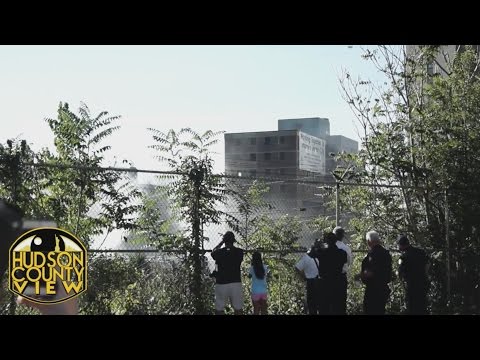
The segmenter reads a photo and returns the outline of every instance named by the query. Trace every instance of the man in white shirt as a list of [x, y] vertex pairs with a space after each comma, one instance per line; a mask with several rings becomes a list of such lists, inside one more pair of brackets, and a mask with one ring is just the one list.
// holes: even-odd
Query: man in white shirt
[[318, 314], [320, 310], [320, 293], [319, 283], [318, 260], [316, 257], [317, 253], [322, 249], [322, 241], [316, 240], [309, 251], [305, 254], [302, 257], [295, 266], [297, 272], [306, 282], [306, 288], [307, 306], [308, 314], [311, 315]]
[[342, 295], [341, 304], [339, 304], [339, 309], [341, 309], [341, 314], [346, 314], [347, 289], [347, 283], [348, 285], [347, 276], [349, 267], [352, 263], [352, 252], [349, 246], [344, 243], [345, 236], [345, 232], [343, 228], [339, 226], [334, 228], [333, 233], [337, 236], [337, 240], [336, 245], [339, 249], [344, 250], [347, 254], [347, 263], [344, 264], [342, 272], [343, 275], [342, 280], [342, 290], [343, 288]]

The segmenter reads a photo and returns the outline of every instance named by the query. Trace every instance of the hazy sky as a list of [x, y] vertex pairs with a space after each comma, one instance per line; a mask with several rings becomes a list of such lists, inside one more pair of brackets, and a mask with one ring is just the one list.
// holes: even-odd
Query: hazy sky
[[[160, 164], [152, 158], [153, 152], [146, 147], [153, 143], [147, 126], [163, 130], [190, 127], [198, 131], [215, 130], [235, 132], [277, 130], [277, 119], [301, 117], [329, 117], [331, 126], [331, 134], [341, 134], [359, 140], [355, 130], [353, 114], [341, 96], [338, 80], [342, 68], [366, 78], [375, 76], [373, 68], [359, 56], [362, 52], [359, 46], [342, 46], [0, 46], [0, 101], [1, 141], [18, 136], [26, 139], [36, 149], [53, 146], [53, 137], [44, 118], [55, 117], [59, 101], [68, 102], [75, 112], [81, 101], [86, 103], [94, 115], [103, 110], [122, 117], [118, 124], [122, 127], [110, 140], [112, 147], [110, 155], [131, 160], [139, 168], [161, 168]], [[215, 150], [222, 153], [215, 158], [217, 172], [224, 171], [223, 138]]]

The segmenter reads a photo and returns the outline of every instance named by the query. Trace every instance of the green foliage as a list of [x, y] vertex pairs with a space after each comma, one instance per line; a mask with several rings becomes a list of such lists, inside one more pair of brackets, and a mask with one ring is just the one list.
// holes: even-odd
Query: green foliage
[[[103, 144], [118, 127], [111, 125], [119, 116], [109, 117], [107, 112], [102, 112], [93, 118], [87, 106], [82, 104], [77, 115], [70, 110], [68, 104], [60, 104], [57, 119], [46, 119], [54, 135], [55, 154], [45, 148], [37, 152], [33, 151], [26, 141], [8, 140], [5, 145], [0, 145], [0, 196], [18, 205], [22, 210], [26, 218], [54, 220], [61, 227], [74, 233], [88, 245], [93, 237], [103, 232], [108, 234], [114, 228], [130, 229], [134, 226], [133, 217], [137, 209], [132, 202], [139, 194], [137, 190], [131, 187], [126, 176], [117, 172], [107, 171], [100, 168], [104, 159], [104, 154], [111, 147]], [[11, 301], [5, 307], [11, 313], [25, 313], [30, 311], [23, 307], [16, 309], [15, 302]], [[99, 313], [108, 311], [99, 305]], [[118, 271], [114, 265], [110, 272]]]
[[[222, 178], [213, 174], [213, 161], [210, 156], [210, 147], [219, 141], [214, 138], [223, 132], [207, 131], [201, 135], [188, 128], [183, 128], [178, 133], [171, 129], [166, 133], [153, 129], [149, 129], [153, 134], [153, 138], [156, 144], [149, 146], [159, 152], [158, 159], [166, 163], [171, 170], [180, 174], [182, 176], [170, 180], [167, 185], [163, 187], [167, 195], [173, 199], [173, 211], [172, 216], [192, 226], [198, 222], [202, 226], [209, 223], [218, 224], [224, 219], [228, 225], [235, 229], [238, 227], [236, 219], [218, 208], [220, 204], [225, 204], [226, 197], [230, 192]], [[183, 245], [188, 248], [188, 243]]]
[[[399, 232], [407, 232], [421, 248], [435, 249], [434, 265], [431, 269], [433, 309], [437, 312], [446, 312], [445, 304], [452, 306], [449, 311], [465, 313], [478, 312], [480, 307], [478, 290], [474, 290], [479, 279], [475, 261], [468, 261], [468, 256], [477, 258], [480, 253], [480, 237], [478, 233], [480, 209], [479, 173], [480, 145], [480, 83], [478, 79], [479, 56], [471, 46], [465, 46], [458, 52], [447, 57], [439, 46], [423, 46], [410, 53], [392, 47], [380, 46], [376, 51], [366, 51], [365, 58], [374, 64], [385, 77], [384, 85], [354, 79], [347, 73], [341, 82], [346, 100], [350, 105], [361, 127], [363, 148], [355, 159], [359, 171], [356, 181], [385, 185], [397, 185], [402, 188], [362, 187], [341, 188], [342, 206], [350, 209], [357, 217], [349, 223], [355, 240], [354, 247], [360, 248], [359, 241], [366, 230], [377, 229], [388, 245], [393, 246], [395, 237]], [[452, 289], [452, 304], [447, 304], [446, 273], [447, 256], [450, 251]], [[445, 252], [447, 224], [450, 247]], [[428, 70], [436, 67], [440, 69], [436, 74]]]
[[23, 212], [26, 217], [41, 218], [49, 217], [42, 201], [44, 195], [43, 191], [46, 177], [49, 175], [46, 169], [40, 169], [33, 166], [33, 163], [42, 158], [43, 152], [35, 153], [27, 143], [26, 140], [8, 139], [5, 144], [0, 144], [0, 197], [11, 203], [16, 204]]
[[232, 190], [233, 194], [231, 198], [232, 202], [236, 204], [239, 216], [238, 226], [238, 230], [242, 237], [242, 245], [248, 249], [251, 241], [250, 236], [250, 229], [255, 229], [258, 222], [262, 220], [262, 210], [267, 209], [269, 204], [265, 200], [263, 196], [269, 192], [269, 187], [261, 181], [255, 179], [251, 184], [246, 187], [242, 184], [242, 180], [230, 179], [231, 180], [229, 185]]
[[174, 219], [188, 225], [189, 230], [180, 231], [173, 237], [164, 236], [158, 239], [159, 246], [163, 249], [167, 246], [178, 245], [177, 250], [187, 255], [183, 260], [186, 267], [189, 278], [188, 284], [194, 300], [195, 313], [202, 314], [207, 312], [211, 299], [207, 299], [206, 295], [209, 291], [205, 284], [205, 276], [207, 264], [203, 259], [204, 237], [203, 228], [209, 224], [218, 224], [224, 220], [234, 229], [238, 228], [236, 218], [219, 209], [219, 205], [226, 204], [226, 197], [231, 192], [227, 189], [223, 179], [213, 174], [213, 162], [210, 156], [210, 147], [218, 142], [216, 138], [221, 132], [208, 131], [201, 135], [188, 128], [183, 128], [178, 133], [171, 129], [166, 133], [153, 129], [149, 129], [153, 134], [155, 145], [149, 146], [160, 153], [158, 159], [166, 163], [170, 169], [181, 175], [180, 177], [172, 180], [165, 188], [168, 195], [172, 198]]
[[88, 285], [86, 293], [80, 297], [80, 313], [85, 314], [97, 314], [101, 315], [116, 314], [124, 314], [134, 301], [132, 298], [131, 293], [136, 286], [141, 278], [141, 273], [142, 269], [135, 266], [133, 262], [126, 258], [119, 256], [95, 255], [90, 257], [88, 265], [88, 275], [89, 273]]
[[89, 273], [89, 286], [86, 293], [81, 297], [80, 306], [80, 314], [105, 314], [126, 315], [173, 314], [194, 314], [192, 296], [189, 291], [187, 275], [187, 271], [182, 264], [172, 258], [138, 255], [116, 256], [98, 255], [91, 258]]
[[135, 223], [135, 228], [130, 233], [126, 241], [133, 245], [138, 245], [157, 246], [164, 250], [169, 249], [177, 249], [182, 241], [181, 237], [170, 235], [176, 233], [175, 224], [175, 220], [171, 213], [170, 209], [173, 203], [169, 201], [167, 192], [165, 187], [148, 186], [142, 193], [140, 197], [140, 204], [138, 216]]
[[[295, 273], [294, 266], [301, 255], [301, 248], [298, 242], [301, 230], [301, 223], [298, 217], [291, 217], [284, 215], [274, 219], [274, 218], [264, 215], [259, 215], [252, 224], [251, 231], [247, 241], [244, 239], [240, 240], [240, 245], [244, 247], [248, 250], [257, 250], [261, 252], [265, 264], [269, 265], [270, 275], [268, 279], [269, 289], [269, 296], [268, 300], [269, 314], [300, 314], [304, 312], [304, 300], [305, 292], [304, 283], [298, 279]], [[245, 277], [243, 281], [246, 295], [246, 299], [250, 299], [250, 286], [251, 280]], [[251, 262], [251, 256], [247, 255], [244, 261], [245, 272], [246, 274]], [[246, 312], [252, 313], [251, 305], [248, 301], [248, 305], [245, 309]], [[291, 249], [299, 249], [299, 254], [291, 254]], [[262, 253], [262, 249], [267, 249], [269, 252]], [[265, 193], [260, 191], [257, 195], [261, 196]], [[257, 203], [258, 199], [251, 202]]]
[[[45, 193], [49, 195], [45, 200], [45, 206], [60, 226], [74, 233], [88, 244], [93, 236], [98, 235], [105, 231], [109, 232], [115, 228], [131, 229], [133, 225], [133, 215], [137, 209], [131, 202], [139, 195], [138, 191], [130, 186], [128, 179], [125, 175], [117, 172], [100, 169], [106, 151], [110, 149], [110, 145], [103, 145], [104, 141], [120, 127], [111, 125], [119, 116], [108, 117], [108, 112], [104, 111], [93, 118], [86, 104], [81, 104], [78, 115], [72, 112], [67, 104], [60, 103], [57, 119], [46, 119], [54, 135], [54, 140], [56, 155], [46, 151], [43, 162], [50, 165], [48, 178], [45, 184]], [[91, 215], [94, 210], [97, 214]]]
[[269, 216], [261, 215], [256, 222], [252, 233], [249, 239], [248, 248], [251, 249], [267, 249], [272, 250], [285, 251], [285, 255], [288, 250], [299, 248], [298, 242], [301, 228], [301, 224], [298, 217], [292, 217], [287, 215], [283, 215], [275, 219]]

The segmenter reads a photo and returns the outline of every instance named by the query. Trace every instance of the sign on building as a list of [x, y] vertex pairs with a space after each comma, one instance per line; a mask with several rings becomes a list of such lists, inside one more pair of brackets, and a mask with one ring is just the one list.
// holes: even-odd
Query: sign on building
[[315, 137], [299, 131], [299, 169], [311, 172], [325, 174], [325, 148], [326, 144], [325, 140]]

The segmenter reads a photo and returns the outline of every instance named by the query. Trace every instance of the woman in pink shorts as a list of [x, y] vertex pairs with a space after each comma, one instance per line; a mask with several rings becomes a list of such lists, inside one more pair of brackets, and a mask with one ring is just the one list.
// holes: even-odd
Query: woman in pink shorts
[[251, 266], [249, 270], [249, 276], [252, 280], [251, 294], [253, 305], [255, 315], [267, 315], [267, 292], [268, 294], [267, 281], [268, 267], [263, 264], [262, 258], [260, 253], [257, 251], [253, 253], [252, 258]]

